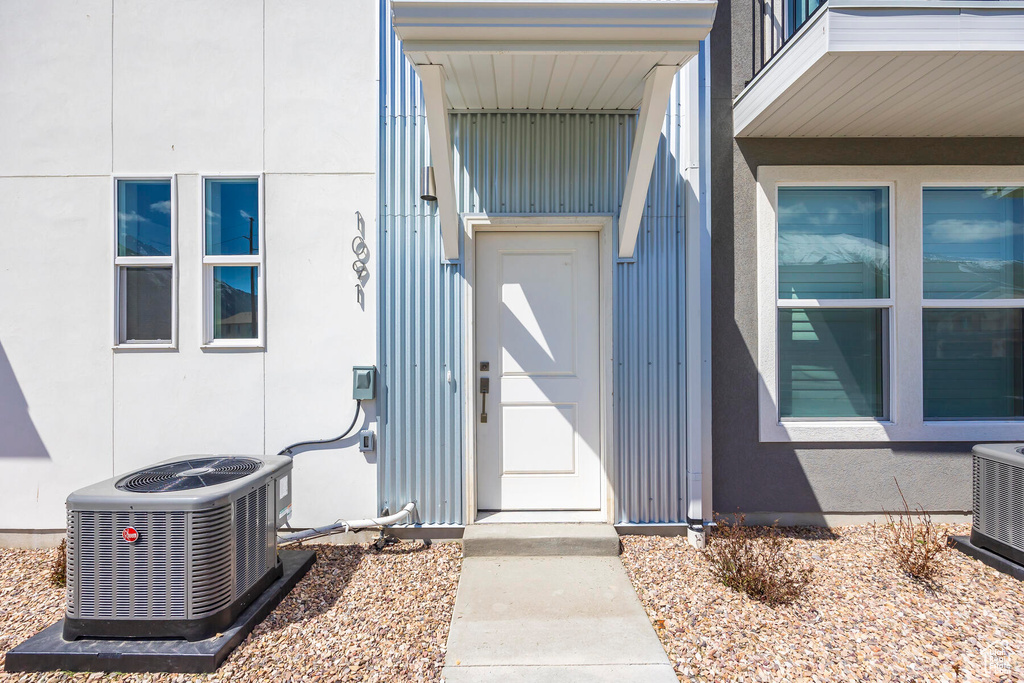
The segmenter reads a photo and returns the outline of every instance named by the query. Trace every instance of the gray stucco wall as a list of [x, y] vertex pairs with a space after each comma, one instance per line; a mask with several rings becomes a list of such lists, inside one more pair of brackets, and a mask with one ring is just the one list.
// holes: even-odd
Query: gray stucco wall
[[802, 139], [733, 139], [732, 102], [752, 76], [751, 51], [751, 0], [720, 0], [715, 25], [711, 34], [712, 105], [711, 109], [713, 368], [713, 508], [720, 513], [830, 513], [876, 512], [897, 507], [899, 500], [892, 477], [897, 477], [909, 502], [935, 512], [962, 512], [971, 509], [970, 445], [961, 443], [837, 444], [780, 444], [759, 442], [757, 424], [757, 330], [755, 177], [760, 165], [973, 165], [1024, 164], [1024, 138]]

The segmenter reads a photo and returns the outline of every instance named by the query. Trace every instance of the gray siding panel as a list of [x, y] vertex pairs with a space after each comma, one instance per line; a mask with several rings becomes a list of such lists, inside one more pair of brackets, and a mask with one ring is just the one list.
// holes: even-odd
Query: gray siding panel
[[[439, 229], [434, 207], [418, 200], [418, 170], [429, 163], [427, 133], [418, 81], [388, 23], [386, 4], [382, 2], [380, 192], [381, 305], [380, 366], [382, 380], [379, 481], [379, 503], [393, 511], [414, 499], [422, 524], [464, 524], [463, 420], [464, 354], [461, 341], [463, 265], [441, 262]], [[678, 81], [668, 111], [634, 261], [615, 263], [613, 284], [614, 438], [611, 449], [617, 478], [617, 523], [673, 523], [685, 521], [684, 212], [685, 106]], [[453, 113], [451, 123], [455, 149], [456, 187], [460, 212], [498, 214], [618, 214], [636, 122], [634, 115], [611, 113]]]
[[1024, 165], [1024, 138], [757, 138], [733, 139], [732, 103], [751, 76], [751, 4], [720, 0], [711, 39], [711, 67], [712, 207], [713, 413], [714, 509], [721, 513], [763, 513], [762, 520], [797, 512], [808, 516], [821, 513], [875, 513], [902, 505], [893, 480], [896, 476], [909, 502], [936, 513], [971, 510], [971, 445], [967, 443], [760, 443], [757, 428], [759, 378], [757, 368], [756, 172], [763, 165]]

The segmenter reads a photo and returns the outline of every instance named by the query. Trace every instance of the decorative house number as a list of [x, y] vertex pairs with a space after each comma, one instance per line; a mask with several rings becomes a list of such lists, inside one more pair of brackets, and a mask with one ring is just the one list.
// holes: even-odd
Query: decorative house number
[[368, 264], [370, 256], [369, 249], [365, 241], [365, 222], [361, 214], [357, 210], [356, 214], [358, 235], [352, 239], [351, 248], [356, 258], [351, 265], [356, 275], [357, 281], [355, 285], [357, 302], [362, 308], [364, 304], [364, 287], [369, 278]]

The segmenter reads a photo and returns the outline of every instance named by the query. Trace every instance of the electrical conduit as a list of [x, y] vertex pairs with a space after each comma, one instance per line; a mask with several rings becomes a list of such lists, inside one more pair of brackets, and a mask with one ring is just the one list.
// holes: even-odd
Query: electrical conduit
[[391, 515], [376, 518], [342, 521], [323, 527], [313, 528], [278, 538], [278, 545], [284, 545], [331, 534], [339, 531], [344, 532], [373, 528], [387, 527], [398, 523], [411, 516], [415, 508], [415, 503], [409, 502], [399, 511]]

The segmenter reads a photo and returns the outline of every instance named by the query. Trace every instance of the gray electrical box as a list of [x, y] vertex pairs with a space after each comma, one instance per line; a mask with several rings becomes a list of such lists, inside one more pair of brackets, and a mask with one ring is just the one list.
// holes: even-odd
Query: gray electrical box
[[376, 396], [376, 370], [375, 366], [355, 366], [353, 369], [353, 399], [358, 400], [374, 400]]
[[375, 442], [375, 432], [372, 430], [365, 430], [360, 432], [359, 437], [360, 435], [359, 450], [362, 452], [374, 452], [376, 447]]

